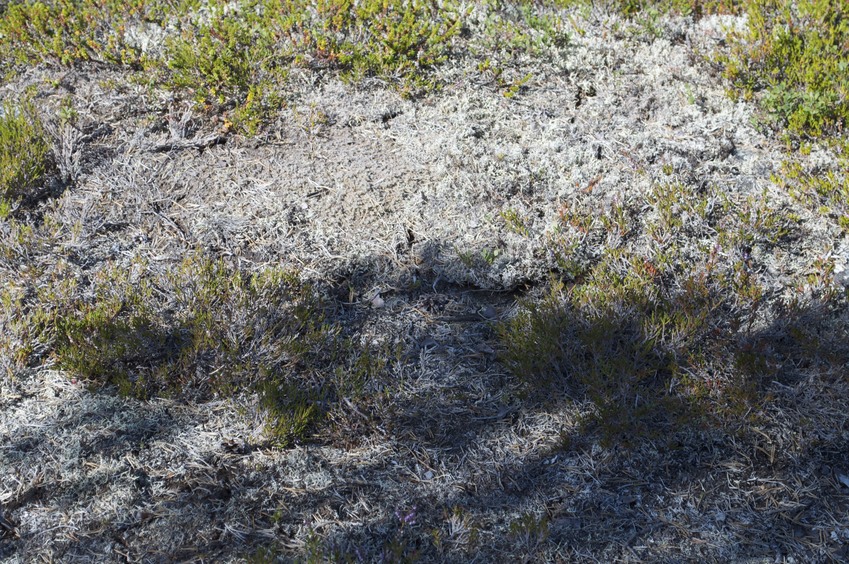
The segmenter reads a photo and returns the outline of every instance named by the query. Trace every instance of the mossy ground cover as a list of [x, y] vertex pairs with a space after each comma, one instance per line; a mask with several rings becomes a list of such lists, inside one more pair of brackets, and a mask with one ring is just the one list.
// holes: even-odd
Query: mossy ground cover
[[[4, 438], [0, 533], [11, 540], [3, 557], [25, 550], [56, 558], [127, 552], [128, 558], [377, 561], [653, 559], [842, 558], [849, 534], [832, 516], [846, 513], [846, 318], [847, 206], [845, 13], [838, 2], [458, 2], [380, 1], [111, 2], [11, 2], [0, 11], [0, 43], [8, 93], [34, 89], [3, 103], [0, 118], [0, 361]], [[718, 37], [707, 50], [689, 50], [708, 32]], [[77, 529], [61, 537], [62, 518]]]

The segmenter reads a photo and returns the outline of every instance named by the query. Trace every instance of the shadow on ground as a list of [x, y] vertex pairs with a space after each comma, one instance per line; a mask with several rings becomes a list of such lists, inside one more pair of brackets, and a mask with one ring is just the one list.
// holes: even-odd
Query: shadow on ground
[[[557, 358], [543, 358], [551, 351], [540, 347], [535, 365], [552, 371], [545, 383], [504, 368], [504, 324], [515, 315], [516, 299], [543, 295], [539, 287], [524, 293], [487, 291], [440, 281], [438, 264], [421, 264], [396, 270], [382, 258], [347, 267], [321, 292], [333, 296], [327, 315], [351, 341], [394, 354], [357, 394], [334, 396], [314, 437], [290, 450], [270, 450], [256, 439], [223, 437], [212, 407], [175, 407], [178, 417], [164, 403], [118, 399], [107, 391], [67, 396], [62, 401], [86, 403], [81, 409], [56, 405], [58, 416], [12, 440], [4, 455], [12, 466], [25, 467], [31, 457], [50, 457], [54, 448], [81, 473], [57, 466], [3, 503], [11, 523], [24, 506], [35, 516], [46, 501], [64, 512], [90, 511], [82, 526], [49, 544], [52, 556], [71, 560], [112, 553], [116, 558], [193, 561], [248, 556], [261, 560], [314, 558], [362, 561], [456, 561], [477, 557], [485, 561], [711, 559], [798, 557], [820, 560], [845, 558], [849, 534], [838, 518], [849, 510], [847, 450], [846, 311], [840, 296], [829, 304], [779, 313], [764, 327], [724, 336], [706, 349], [702, 340], [672, 351], [646, 346], [638, 337], [646, 315], [645, 303], [618, 304], [634, 314], [629, 320], [601, 318], [597, 328], [576, 310], [552, 309], [544, 326], [557, 328]], [[709, 366], [734, 368], [726, 391], [737, 394], [731, 402], [705, 384], [706, 395], [681, 395], [680, 375], [692, 353], [728, 354]], [[41, 534], [29, 523], [29, 538], [6, 539], [4, 557], [17, 558]], [[609, 369], [603, 386], [593, 387], [581, 370]], [[727, 327], [721, 307], [704, 327]], [[106, 499], [100, 509], [86, 503], [93, 498]], [[597, 348], [588, 345], [586, 335], [595, 335]], [[146, 539], [164, 539], [155, 548]]]
[[[497, 355], [479, 355], [475, 351], [504, 351], [498, 320], [474, 319], [475, 312], [496, 311], [508, 318], [515, 296], [444, 285], [439, 293], [425, 280], [418, 291], [398, 294], [399, 310], [436, 302], [465, 308], [465, 313], [436, 311], [412, 324], [418, 337], [404, 341], [409, 354], [399, 377], [407, 379], [380, 413], [381, 436], [393, 454], [358, 467], [359, 483], [345, 494], [339, 514], [376, 495], [395, 510], [361, 524], [324, 525], [321, 543], [308, 548], [323, 558], [360, 561], [453, 560], [475, 556], [491, 561], [589, 560], [704, 559], [801, 557], [815, 560], [844, 559], [849, 533], [834, 517], [849, 509], [848, 468], [841, 456], [847, 446], [847, 381], [842, 369], [849, 360], [845, 339], [846, 309], [840, 296], [829, 303], [777, 312], [761, 329], [742, 329], [713, 340], [716, 327], [729, 327], [728, 310], [715, 308], [715, 318], [705, 320], [705, 338], [673, 351], [645, 348], [638, 337], [646, 310], [624, 323], [606, 319], [585, 331], [602, 330], [596, 350], [568, 328], [587, 321], [586, 316], [550, 320], [565, 338], [560, 347], [574, 350], [558, 360], [560, 372], [542, 390], [528, 389], [521, 374], [508, 374]], [[704, 357], [706, 351], [718, 355], [707, 367], [725, 371], [722, 389], [716, 371], [689, 385], [699, 393], [682, 396], [678, 378], [692, 356]], [[596, 370], [601, 349], [611, 354], [614, 379], [595, 389], [574, 373], [574, 365]], [[624, 310], [641, 311], [645, 303], [621, 304]]]

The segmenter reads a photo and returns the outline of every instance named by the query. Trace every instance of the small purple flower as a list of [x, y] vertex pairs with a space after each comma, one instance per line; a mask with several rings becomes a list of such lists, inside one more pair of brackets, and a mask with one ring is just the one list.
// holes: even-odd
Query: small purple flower
[[417, 509], [414, 505], [411, 510], [406, 514], [399, 510], [396, 510], [395, 514], [399, 521], [402, 527], [406, 525], [408, 526], [416, 524]]

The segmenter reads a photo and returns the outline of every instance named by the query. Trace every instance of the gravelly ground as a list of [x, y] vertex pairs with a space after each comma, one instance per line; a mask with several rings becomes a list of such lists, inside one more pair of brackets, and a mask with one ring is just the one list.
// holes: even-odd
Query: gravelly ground
[[[0, 558], [9, 561], [217, 561], [256, 556], [259, 546], [272, 546], [284, 561], [322, 549], [348, 555], [355, 561], [394, 561], [393, 543], [429, 561], [823, 561], [849, 558], [849, 475], [845, 377], [815, 375], [772, 387], [776, 399], [769, 426], [740, 436], [726, 430], [684, 429], [676, 444], [648, 441], [635, 447], [605, 446], [578, 432], [581, 417], [590, 407], [581, 402], [518, 403], [514, 382], [497, 360], [491, 321], [509, 317], [519, 296], [536, 291], [556, 266], [547, 243], [563, 206], [577, 203], [600, 212], [623, 200], [635, 214], [646, 213], [645, 194], [670, 171], [688, 186], [708, 183], [736, 195], [768, 193], [776, 206], [798, 207], [769, 181], [783, 157], [780, 146], [754, 129], [752, 106], [727, 99], [721, 79], [701, 59], [736, 19], [712, 17], [698, 21], [666, 20], [660, 38], [614, 31], [611, 20], [598, 17], [547, 62], [527, 61], [534, 78], [517, 97], [507, 98], [462, 59], [442, 69], [446, 89], [420, 100], [404, 100], [376, 80], [355, 87], [305, 75], [275, 125], [260, 139], [233, 138], [198, 149], [196, 141], [216, 138], [216, 126], [163, 99], [152, 99], [130, 85], [118, 90], [101, 83], [108, 71], [66, 73], [58, 91], [40, 96], [45, 109], [71, 91], [89, 133], [65, 156], [79, 178], [49, 212], [69, 234], [62, 246], [80, 274], [108, 260], [129, 266], [134, 258], [168, 262], [200, 247], [249, 267], [271, 264], [297, 267], [307, 277], [340, 292], [339, 319], [356, 321], [359, 338], [400, 344], [392, 402], [343, 406], [317, 440], [286, 451], [266, 447], [255, 397], [193, 405], [161, 400], [142, 402], [90, 391], [48, 366], [0, 379], [0, 497], [2, 508]], [[761, 251], [765, 285], [779, 296], [787, 280], [830, 251], [842, 265], [849, 247], [837, 228], [801, 209], [805, 221], [792, 247]], [[824, 332], [845, 335], [846, 312], [810, 310], [811, 323], [824, 323]], [[525, 219], [528, 235], [511, 232], [500, 214], [510, 209]], [[5, 91], [40, 82], [53, 71], [32, 70]]]

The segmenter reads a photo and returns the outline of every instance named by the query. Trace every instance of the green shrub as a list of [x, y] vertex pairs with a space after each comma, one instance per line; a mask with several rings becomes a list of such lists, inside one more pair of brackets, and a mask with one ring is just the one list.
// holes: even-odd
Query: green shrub
[[238, 131], [253, 134], [283, 103], [278, 92], [286, 76], [292, 53], [279, 42], [282, 32], [275, 19], [279, 4], [273, 1], [264, 3], [244, 2], [231, 9], [225, 2], [213, 1], [206, 8], [212, 13], [203, 21], [189, 13], [181, 17], [181, 34], [167, 39], [163, 65], [172, 71], [165, 74], [168, 86], [177, 91], [187, 91], [199, 106], [229, 110], [227, 126], [233, 125]]
[[[290, 275], [275, 271], [263, 272], [247, 278], [219, 262], [192, 256], [176, 268], [160, 275], [148, 273], [133, 282], [122, 269], [106, 269], [95, 279], [88, 299], [78, 299], [55, 319], [55, 348], [59, 365], [96, 385], [116, 384], [127, 393], [142, 397], [161, 393], [203, 397], [216, 392], [253, 383], [261, 367], [268, 374], [274, 375], [304, 359], [326, 334], [320, 307], [309, 289]], [[159, 288], [169, 298], [158, 297], [153, 287]]]
[[305, 437], [340, 392], [353, 399], [368, 381], [381, 375], [384, 365], [373, 362], [372, 355], [339, 336], [339, 328], [325, 319], [323, 303], [314, 290], [293, 274], [272, 268], [247, 275], [221, 262], [194, 255], [164, 271], [154, 271], [144, 264], [135, 264], [130, 268], [105, 267], [84, 285], [61, 267], [3, 291], [0, 321], [8, 337], [5, 348], [18, 363], [38, 366], [51, 358], [57, 366], [94, 388], [113, 385], [123, 394], [143, 399], [165, 395], [189, 401], [256, 393], [267, 416], [267, 434], [280, 446]]
[[[753, 408], [760, 400], [754, 382], [765, 367], [746, 361], [742, 344], [755, 332], [756, 322], [763, 320], [768, 296], [759, 273], [762, 256], [796, 236], [800, 218], [776, 207], [764, 193], [758, 196], [730, 194], [712, 185], [700, 187], [674, 182], [657, 183], [642, 200], [601, 202], [594, 198], [577, 198], [561, 209], [560, 225], [549, 233], [549, 249], [560, 267], [546, 296], [523, 301], [516, 315], [497, 328], [503, 345], [502, 359], [530, 396], [554, 400], [588, 400], [592, 410], [585, 422], [601, 430], [601, 440], [628, 442], [714, 421], [724, 424]], [[739, 370], [741, 358], [748, 363], [745, 370]]]
[[747, 98], [757, 97], [773, 122], [799, 136], [816, 137], [841, 131], [846, 127], [849, 116], [849, 12], [842, 0], [755, 0], [747, 4], [748, 28], [745, 32], [732, 34], [730, 52], [716, 58], [725, 66], [725, 74], [732, 82], [735, 94]]
[[252, 133], [283, 103], [281, 91], [291, 65], [333, 70], [352, 81], [368, 76], [385, 78], [409, 95], [437, 86], [428, 73], [432, 68], [446, 59], [451, 40], [459, 28], [459, 17], [449, 4], [442, 6], [417, 0], [371, 0], [356, 4], [348, 1], [268, 0], [261, 2], [243, 2], [233, 7], [217, 0], [208, 5], [212, 15], [204, 23], [188, 15], [181, 17], [182, 34], [167, 41], [166, 66], [173, 71], [168, 82], [175, 89], [187, 89], [199, 104], [232, 108], [228, 116], [237, 129]]
[[[0, 16], [0, 50], [5, 61], [29, 64], [41, 62], [66, 65], [92, 61], [148, 71], [147, 80], [181, 91], [185, 90], [201, 106], [228, 113], [226, 117], [239, 130], [252, 134], [282, 103], [285, 79], [292, 64], [318, 69], [331, 69], [352, 80], [377, 75], [410, 95], [438, 86], [429, 71], [445, 60], [461, 24], [461, 15], [451, 2], [434, 3], [421, 0], [370, 0], [355, 3], [348, 0], [244, 0], [234, 3], [221, 0], [195, 1], [147, 0], [54, 0], [49, 2], [29, 1], [11, 4]], [[130, 36], [130, 29], [151, 22], [168, 31], [163, 50], [145, 54]]]
[[[637, 271], [632, 275], [616, 272], [620, 258], [597, 265], [584, 283], [569, 289], [556, 283], [547, 298], [538, 304], [526, 303], [518, 315], [500, 327], [499, 332], [506, 349], [502, 360], [524, 382], [532, 393], [543, 393], [548, 397], [554, 390], [574, 398], [587, 397], [595, 408], [588, 422], [601, 425], [603, 441], [622, 440], [626, 442], [674, 430], [681, 425], [695, 423], [699, 406], [676, 385], [689, 368], [687, 359], [701, 349], [710, 326], [712, 308], [717, 307], [717, 299], [702, 279], [692, 278], [682, 292], [663, 295], [655, 284], [647, 284], [646, 273]], [[627, 266], [640, 267], [635, 256]]]
[[378, 76], [394, 81], [404, 92], [412, 94], [423, 89], [431, 89], [437, 85], [427, 72], [447, 59], [452, 39], [459, 31], [463, 17], [452, 2], [429, 2], [422, 0], [367, 0], [356, 3], [346, 0], [286, 0], [281, 26], [294, 46], [295, 62], [313, 67], [327, 67], [341, 69], [343, 75], [355, 80], [368, 76]]
[[46, 2], [35, 0], [9, 4], [4, 13], [0, 14], [0, 44], [8, 59], [23, 63], [38, 61], [68, 65], [84, 61], [90, 61], [139, 66], [144, 60], [138, 48], [127, 44], [126, 33], [131, 22], [154, 21], [163, 17], [167, 3], [147, 2], [143, 0], [53, 0]]
[[39, 117], [31, 101], [26, 99], [21, 105], [6, 101], [0, 107], [0, 203], [5, 210], [4, 216], [8, 214], [9, 205], [15, 201], [34, 196], [43, 185], [44, 177], [51, 165], [51, 149]]
[[[307, 438], [341, 397], [357, 402], [365, 389], [379, 385], [393, 352], [387, 347], [370, 350], [354, 335], [343, 335], [341, 326], [326, 319], [327, 307], [317, 291], [293, 273], [271, 267], [247, 274], [220, 261], [193, 254], [182, 262], [155, 269], [139, 260], [128, 267], [106, 266], [84, 278], [73, 275], [75, 269], [63, 261], [42, 269], [30, 263], [0, 291], [0, 353], [15, 367], [55, 366], [94, 389], [109, 387], [124, 395], [142, 399], [161, 395], [185, 401], [203, 401], [214, 397], [238, 399], [256, 393], [265, 416], [266, 435], [274, 445], [285, 446]], [[25, 262], [18, 254], [0, 255], [0, 265], [8, 273], [10, 264]], [[45, 235], [27, 228], [19, 234], [32, 246]], [[4, 235], [0, 250], [11, 250], [12, 238]], [[26, 253], [48, 251], [31, 247]], [[21, 227], [13, 221], [13, 231]]]

